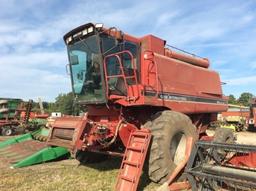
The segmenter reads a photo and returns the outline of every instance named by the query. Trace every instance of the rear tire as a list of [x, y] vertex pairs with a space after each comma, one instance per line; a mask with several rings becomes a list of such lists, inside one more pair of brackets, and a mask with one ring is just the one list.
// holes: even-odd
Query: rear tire
[[198, 140], [198, 135], [196, 131], [196, 127], [192, 123], [189, 117], [181, 113], [167, 110], [169, 111], [161, 111], [154, 115], [152, 121], [147, 122], [144, 126], [150, 129], [153, 136], [150, 150], [149, 154], [148, 169], [148, 174], [150, 179], [154, 182], [162, 183], [166, 181], [173, 171], [185, 156], [186, 140], [185, 138], [189, 137], [193, 137], [194, 141]]
[[[232, 144], [235, 143], [235, 139], [234, 133], [232, 129], [224, 128], [217, 128], [215, 132], [213, 142], [220, 143]], [[224, 150], [220, 149], [214, 149], [213, 152], [213, 158], [220, 163], [224, 160], [227, 154]]]
[[[215, 132], [213, 142], [220, 143], [232, 144], [235, 143], [236, 138], [235, 137], [234, 132], [232, 129], [224, 128], [217, 128]], [[219, 164], [224, 161], [228, 153], [223, 150], [224, 149], [218, 149], [218, 148], [212, 150], [213, 160], [214, 158], [215, 162], [219, 163]], [[225, 184], [231, 186], [232, 189], [232, 184], [228, 184], [230, 183], [225, 181], [224, 182], [213, 180], [211, 184], [212, 188], [215, 190], [220, 190]], [[209, 160], [208, 163], [211, 163], [210, 159], [207, 160]]]
[[235, 142], [235, 138], [234, 133], [232, 129], [224, 128], [217, 128], [215, 132], [213, 141], [219, 143], [233, 143]]

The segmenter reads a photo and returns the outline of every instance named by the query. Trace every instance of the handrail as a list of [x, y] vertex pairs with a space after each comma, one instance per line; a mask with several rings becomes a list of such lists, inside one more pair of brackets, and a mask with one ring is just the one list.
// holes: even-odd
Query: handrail
[[[150, 60], [152, 65], [154, 66], [155, 64], [155, 75], [156, 89], [156, 95], [155, 96], [157, 97], [159, 93], [159, 84], [158, 71], [158, 67], [157, 63], [154, 58], [154, 55], [153, 58], [149, 59], [148, 57], [148, 60]], [[153, 55], [155, 54], [151, 51], [147, 50], [143, 53], [145, 54], [146, 53], [151, 53]], [[147, 75], [148, 79], [149, 81], [149, 75]]]
[[[109, 94], [108, 79], [110, 78], [123, 77], [124, 82], [127, 90], [127, 97], [130, 97], [128, 96], [129, 90], [127, 80], [127, 78], [134, 78], [136, 86], [137, 86], [138, 96], [139, 94], [138, 82], [136, 69], [137, 69], [136, 65], [134, 63], [134, 58], [131, 52], [127, 50], [122, 51], [117, 53], [107, 55], [104, 59], [104, 66], [106, 86], [106, 93], [109, 99]], [[120, 65], [121, 74], [113, 75], [108, 75], [107, 66], [107, 59], [111, 57], [116, 57], [118, 61], [119, 67]], [[123, 53], [127, 53], [131, 59], [131, 62], [133, 71], [133, 75], [127, 76], [126, 77], [125, 73], [121, 58], [120, 57], [121, 54], [125, 54]]]

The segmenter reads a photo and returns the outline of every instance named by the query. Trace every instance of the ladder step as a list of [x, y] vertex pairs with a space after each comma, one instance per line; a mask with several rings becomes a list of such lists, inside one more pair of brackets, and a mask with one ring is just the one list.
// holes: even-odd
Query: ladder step
[[148, 136], [143, 132], [136, 132], [132, 135], [135, 137], [140, 137], [147, 138]]
[[124, 78], [129, 79], [135, 78], [135, 76], [127, 76]]
[[[108, 75], [107, 78], [110, 79], [108, 78], [113, 78], [124, 77], [122, 76], [124, 75]], [[134, 76], [124, 76], [126, 78], [127, 79], [131, 79], [136, 77]]]
[[126, 164], [134, 166], [139, 167], [139, 164], [138, 163], [126, 160], [124, 160], [123, 163]]
[[133, 147], [129, 146], [128, 148], [127, 146], [127, 150], [130, 150], [139, 152], [143, 152], [144, 150], [145, 149], [136, 148], [138, 147]]
[[108, 75], [107, 78], [112, 78], [123, 77], [123, 75]]
[[134, 140], [133, 143], [140, 143], [144, 144], [145, 140]]
[[150, 144], [151, 136], [150, 131], [146, 129], [141, 129], [131, 133], [129, 139], [124, 155], [122, 163], [120, 169], [118, 177], [116, 186], [115, 191], [136, 191], [138, 186], [139, 181], [146, 156], [149, 144]]
[[123, 175], [121, 175], [120, 178], [127, 181], [134, 183], [135, 181], [136, 180]]

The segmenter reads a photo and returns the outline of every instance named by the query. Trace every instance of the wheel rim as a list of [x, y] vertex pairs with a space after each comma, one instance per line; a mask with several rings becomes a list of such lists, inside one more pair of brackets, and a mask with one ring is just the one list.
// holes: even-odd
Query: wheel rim
[[12, 134], [12, 130], [10, 129], [6, 129], [5, 133], [8, 137], [9, 136]]
[[171, 144], [170, 151], [172, 159], [173, 160], [175, 164], [180, 164], [178, 163], [182, 162], [185, 156], [186, 148], [186, 137], [184, 133], [180, 132], [178, 133], [176, 133], [172, 139]]

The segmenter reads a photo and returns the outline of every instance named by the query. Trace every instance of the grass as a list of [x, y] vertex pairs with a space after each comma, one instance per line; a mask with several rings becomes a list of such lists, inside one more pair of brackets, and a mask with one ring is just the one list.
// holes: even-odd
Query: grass
[[[42, 164], [24, 168], [16, 169], [9, 169], [4, 164], [0, 165], [0, 190], [3, 191], [72, 191], [110, 191], [114, 190], [116, 179], [118, 172], [120, 166], [121, 160], [116, 158], [111, 158], [106, 161], [100, 163], [92, 164], [85, 166], [80, 165], [76, 160], [72, 159], [49, 163]], [[140, 191], [144, 190], [145, 191], [157, 190], [156, 189], [159, 185], [150, 182], [150, 181], [145, 174], [142, 174], [138, 190]]]

